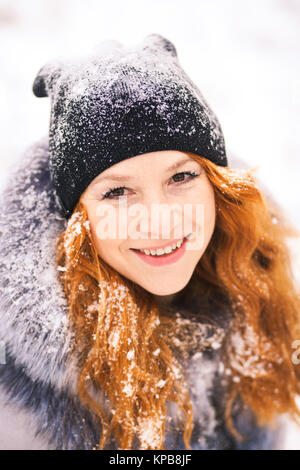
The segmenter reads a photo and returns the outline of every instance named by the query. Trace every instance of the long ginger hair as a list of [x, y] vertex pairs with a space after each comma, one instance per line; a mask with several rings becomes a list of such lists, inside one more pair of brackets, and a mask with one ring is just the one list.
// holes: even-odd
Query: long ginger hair
[[[193, 274], [193, 280], [180, 292], [181, 298], [219, 297], [228, 301], [233, 319], [230, 329], [223, 342], [221, 351], [224, 370], [229, 371], [228, 388], [229, 392], [225, 412], [225, 421], [229, 430], [240, 441], [244, 437], [235, 428], [230, 414], [237, 395], [253, 410], [259, 425], [267, 424], [273, 427], [277, 415], [288, 413], [297, 421], [300, 414], [296, 401], [300, 388], [300, 367], [292, 362], [292, 343], [300, 337], [300, 301], [299, 288], [293, 275], [292, 264], [287, 238], [300, 235], [287, 221], [278, 206], [262, 195], [251, 170], [233, 169], [219, 166], [203, 157], [186, 153], [203, 167], [214, 189], [216, 208], [216, 221], [214, 233]], [[57, 260], [63, 285], [69, 304], [69, 317], [75, 332], [74, 350], [78, 357], [79, 368], [78, 391], [80, 399], [99, 417], [101, 424], [99, 449], [103, 449], [109, 435], [113, 434], [121, 449], [131, 449], [134, 444], [143, 449], [163, 449], [166, 426], [168, 401], [176, 402], [184, 420], [183, 437], [185, 446], [189, 449], [193, 425], [193, 408], [184, 374], [175, 356], [169, 333], [174, 327], [174, 318], [166, 312], [161, 311], [151, 294], [117, 272], [101, 259], [94, 246], [86, 210], [80, 199], [66, 227], [57, 240]]]

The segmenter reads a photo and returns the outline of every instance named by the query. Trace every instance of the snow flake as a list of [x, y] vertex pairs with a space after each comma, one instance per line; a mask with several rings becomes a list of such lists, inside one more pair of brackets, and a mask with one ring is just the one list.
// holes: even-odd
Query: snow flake
[[129, 360], [133, 359], [134, 355], [134, 350], [133, 349], [131, 350], [127, 353], [127, 359]]

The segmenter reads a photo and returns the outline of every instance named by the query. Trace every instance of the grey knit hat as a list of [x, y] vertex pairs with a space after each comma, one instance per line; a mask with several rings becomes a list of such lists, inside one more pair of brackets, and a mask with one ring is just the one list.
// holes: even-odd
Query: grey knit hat
[[51, 110], [49, 136], [50, 173], [63, 215], [68, 218], [71, 214], [82, 193], [97, 175], [113, 165], [128, 158], [141, 154], [165, 150], [175, 150], [193, 153], [204, 157], [221, 166], [227, 166], [227, 160], [224, 139], [220, 124], [197, 87], [190, 79], [179, 64], [177, 52], [172, 42], [158, 34], [150, 34], [136, 47], [125, 47], [119, 42], [112, 40], [101, 42], [90, 55], [70, 60], [58, 60], [50, 62], [40, 69], [33, 83], [33, 92], [38, 97], [50, 96], [51, 100]]

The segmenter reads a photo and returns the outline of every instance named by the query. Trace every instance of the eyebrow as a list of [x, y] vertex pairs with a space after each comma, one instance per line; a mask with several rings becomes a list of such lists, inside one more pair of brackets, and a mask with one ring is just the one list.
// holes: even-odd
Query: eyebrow
[[[123, 181], [129, 181], [135, 179], [135, 177], [133, 176], [129, 176], [123, 175], [123, 176], [115, 174], [116, 175], [113, 174], [109, 176], [105, 176], [98, 180], [97, 183], [99, 183], [106, 180]], [[185, 163], [193, 161], [195, 161], [188, 157], [180, 160], [173, 164], [165, 170], [168, 172], [174, 170], [184, 165]]]

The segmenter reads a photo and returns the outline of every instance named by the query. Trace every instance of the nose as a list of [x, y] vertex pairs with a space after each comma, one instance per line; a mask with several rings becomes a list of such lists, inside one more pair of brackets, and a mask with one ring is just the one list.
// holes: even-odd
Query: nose
[[142, 200], [142, 204], [146, 206], [147, 207], [151, 207], [152, 204], [158, 204], [160, 205], [165, 204], [169, 204], [170, 202], [168, 198], [168, 197], [163, 189], [157, 187], [150, 189], [146, 192], [143, 195]]
[[142, 199], [143, 211], [142, 216], [136, 226], [136, 229], [140, 234], [141, 239], [153, 240], [164, 240], [173, 238], [174, 229], [173, 226], [179, 224], [178, 219], [174, 215], [174, 210], [170, 207], [172, 203], [168, 197], [162, 189], [153, 189], [145, 194]]

